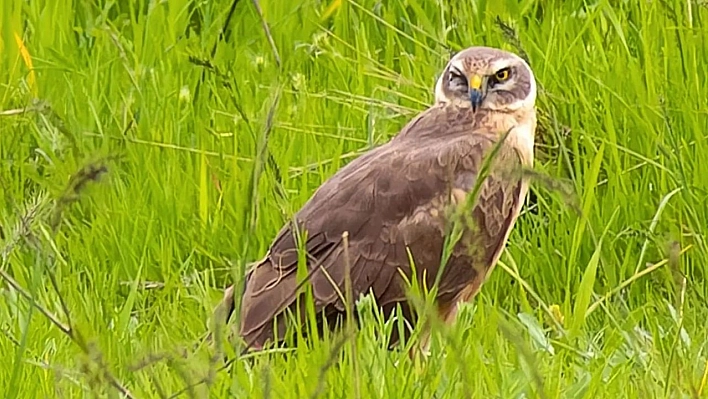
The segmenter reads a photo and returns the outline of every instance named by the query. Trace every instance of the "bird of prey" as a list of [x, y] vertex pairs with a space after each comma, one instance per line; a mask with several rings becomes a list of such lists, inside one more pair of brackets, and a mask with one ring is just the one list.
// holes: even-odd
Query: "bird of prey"
[[[535, 104], [537, 88], [533, 73], [528, 64], [516, 54], [490, 47], [470, 47], [452, 56], [436, 83], [434, 104], [413, 119], [389, 142], [373, 149], [352, 161], [323, 183], [274, 239], [265, 258], [254, 264], [247, 273], [240, 311], [240, 336], [253, 351], [284, 340], [286, 328], [293, 319], [286, 311], [304, 310], [302, 275], [298, 276], [299, 253], [303, 255], [316, 312], [322, 320], [331, 320], [344, 314], [350, 305], [343, 296], [346, 282], [354, 298], [371, 293], [383, 313], [388, 316], [399, 305], [405, 320], [414, 321], [416, 317], [406, 294], [406, 282], [413, 280], [430, 288], [437, 280], [436, 307], [443, 322], [452, 323], [461, 303], [473, 299], [501, 255], [528, 192], [527, 176], [513, 171], [532, 166], [536, 117]], [[463, 221], [460, 237], [442, 262], [447, 235], [455, 215]], [[228, 321], [234, 310], [234, 285], [226, 290], [219, 308]], [[473, 200], [468, 202], [469, 193], [475, 193]], [[401, 338], [395, 337], [389, 344], [393, 345]]]

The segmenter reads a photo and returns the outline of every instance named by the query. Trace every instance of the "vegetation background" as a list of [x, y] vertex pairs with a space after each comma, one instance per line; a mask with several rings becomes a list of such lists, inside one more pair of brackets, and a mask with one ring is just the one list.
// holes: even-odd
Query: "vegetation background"
[[[5, 398], [76, 397], [251, 397], [255, 398], [350, 397], [443, 398], [478, 397], [521, 398], [695, 398], [708, 396], [707, 209], [708, 165], [708, 3], [702, 0], [464, 0], [205, 1], [5, 0], [0, 7], [0, 255], [0, 354], [0, 390]], [[408, 119], [431, 103], [434, 82], [452, 52], [471, 45], [499, 46], [529, 58], [539, 83], [538, 170], [571, 186], [572, 195], [538, 183], [497, 269], [455, 326], [434, 335], [431, 358], [423, 362], [408, 359], [405, 349], [388, 352], [376, 334], [392, 327], [372, 314], [356, 335], [333, 335], [283, 353], [269, 353], [223, 365], [223, 358], [235, 355], [230, 345], [196, 345], [204, 336], [224, 286], [240, 277], [246, 263], [261, 258], [274, 234], [324, 180], [352, 158], [392, 137]]]

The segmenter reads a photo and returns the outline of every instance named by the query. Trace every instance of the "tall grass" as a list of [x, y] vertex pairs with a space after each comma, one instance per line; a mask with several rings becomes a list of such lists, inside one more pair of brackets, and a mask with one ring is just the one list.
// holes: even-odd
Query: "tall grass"
[[[705, 397], [708, 393], [707, 320], [708, 140], [708, 9], [704, 1], [468, 1], [239, 1], [211, 1], [7, 1], [0, 6], [0, 187], [0, 245], [2, 281], [0, 288], [0, 389], [6, 398], [65, 397], [118, 397], [122, 392], [137, 397], [369, 397], [456, 398]], [[227, 283], [239, 281], [246, 264], [261, 257], [277, 231], [327, 177], [362, 152], [391, 138], [405, 122], [433, 101], [432, 86], [452, 51], [480, 44], [513, 50], [528, 56], [539, 84], [538, 171], [570, 182], [580, 214], [568, 202], [570, 196], [537, 183], [500, 264], [473, 304], [467, 305], [453, 328], [437, 328], [428, 360], [409, 360], [406, 350], [388, 351], [380, 335], [398, 327], [363, 309], [363, 327], [352, 336], [334, 335], [290, 350], [233, 361], [222, 371], [223, 357], [234, 358], [233, 347], [197, 345], [211, 324], [212, 311]]]

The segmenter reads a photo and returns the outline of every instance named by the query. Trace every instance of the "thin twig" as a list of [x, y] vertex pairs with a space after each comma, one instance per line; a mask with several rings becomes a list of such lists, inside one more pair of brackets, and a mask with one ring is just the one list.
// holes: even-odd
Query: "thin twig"
[[279, 70], [281, 67], [281, 61], [276, 45], [270, 32], [269, 26], [265, 19], [261, 8], [259, 0], [252, 0], [253, 4], [256, 9], [258, 15], [264, 31], [270, 45], [276, 64]]
[[214, 44], [210, 54], [212, 58], [215, 56], [218, 45], [220, 42], [226, 40], [226, 36], [228, 27], [235, 12], [236, 7], [240, 0], [233, 0], [233, 1], [223, 25], [220, 31], [218, 40]]
[[[76, 334], [76, 331], [69, 326], [61, 322], [57, 316], [35, 301], [33, 297], [13, 278], [5, 271], [0, 268], [0, 277], [16, 290], [20, 295], [29, 301], [31, 305], [43, 315], [64, 334], [80, 347], [85, 354], [88, 354], [88, 348], [82, 341], [81, 336]], [[127, 388], [120, 383], [115, 376], [114, 376], [104, 367], [104, 375], [112, 386], [127, 398], [133, 399], [134, 397]]]
[[[215, 42], [210, 53], [211, 59], [215, 56], [219, 43], [226, 38], [226, 34], [228, 27], [235, 12], [236, 7], [240, 0], [233, 0], [230, 8], [226, 18], [219, 33], [218, 39]], [[197, 104], [199, 96], [201, 86], [206, 76], [206, 70], [202, 70], [200, 78], [197, 82], [194, 92], [193, 104]]]
[[[20, 226], [17, 239], [3, 250], [3, 266], [7, 264], [7, 260], [16, 242], [23, 238], [41, 255], [43, 251], [38, 238], [33, 235], [33, 222], [38, 219], [49, 217], [56, 228], [61, 219], [61, 210], [71, 203], [77, 200], [82, 190], [89, 181], [96, 179], [98, 175], [106, 171], [105, 167], [96, 167], [91, 164], [88, 168], [84, 168], [72, 177], [64, 192], [54, 205], [53, 213], [48, 211], [51, 206], [51, 202], [40, 198], [27, 214], [23, 215], [20, 219]], [[34, 296], [17, 282], [8, 272], [0, 268], [0, 278], [13, 288], [17, 293], [28, 301], [32, 307], [36, 309], [75, 344], [80, 348], [82, 352], [98, 365], [103, 377], [115, 389], [127, 398], [132, 399], [134, 395], [111, 373], [103, 362], [94, 358], [92, 349], [80, 332], [72, 327], [70, 313], [66, 302], [60, 291], [56, 277], [51, 269], [45, 267], [52, 287], [59, 298], [61, 308], [68, 322], [62, 322], [59, 317], [37, 302]], [[49, 232], [40, 225], [44, 239], [52, 240]]]
[[[315, 272], [319, 271], [321, 267], [323, 272], [327, 272], [322, 265], [323, 260], [328, 258], [332, 251], [334, 251], [341, 242], [341, 236], [339, 241], [334, 242], [331, 248], [318, 260], [313, 264], [311, 269], [299, 284], [294, 289], [292, 294], [287, 296], [278, 304], [277, 308], [281, 311], [285, 309], [295, 298], [297, 294], [310, 280]], [[218, 372], [226, 369], [237, 360], [242, 360], [251, 356], [248, 352], [250, 351], [258, 337], [254, 337], [250, 341], [246, 342], [239, 355], [226, 360], [224, 364], [215, 371]], [[189, 386], [183, 388], [169, 397], [169, 399], [173, 399], [192, 389], [195, 386], [206, 383], [208, 382], [206, 378], [203, 378]], [[219, 309], [223, 309], [226, 304], [223, 300], [217, 311], [217, 317], [220, 313]], [[268, 351], [261, 351], [261, 353], [268, 353]]]
[[498, 16], [495, 18], [495, 23], [500, 30], [501, 30], [504, 37], [508, 43], [515, 47], [516, 50], [520, 57], [530, 65], [531, 63], [528, 55], [521, 44], [521, 42], [515, 29], [506, 23]]
[[4, 270], [0, 269], [0, 277], [16, 290], [20, 295], [30, 302], [30, 304], [46, 317], [47, 319], [64, 333], [70, 337], [72, 336], [71, 328], [63, 323], [52, 313], [34, 300], [32, 296], [11, 276]]
[[[346, 312], [347, 333], [353, 337], [355, 334], [355, 329], [353, 321], [354, 304], [351, 274], [351, 264], [349, 248], [349, 232], [345, 231], [342, 235], [342, 240], [344, 253], [345, 273], [345, 298], [346, 302], [345, 306]], [[351, 351], [352, 373], [354, 389], [354, 398], [360, 398], [359, 385], [359, 375], [357, 353], [356, 339], [351, 339]]]

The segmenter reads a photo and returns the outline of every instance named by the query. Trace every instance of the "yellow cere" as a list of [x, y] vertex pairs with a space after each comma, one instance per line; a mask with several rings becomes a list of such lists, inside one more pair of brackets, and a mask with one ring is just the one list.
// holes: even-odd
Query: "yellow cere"
[[482, 84], [482, 78], [478, 75], [473, 75], [470, 80], [470, 88], [475, 89], [480, 89], [480, 88]]

